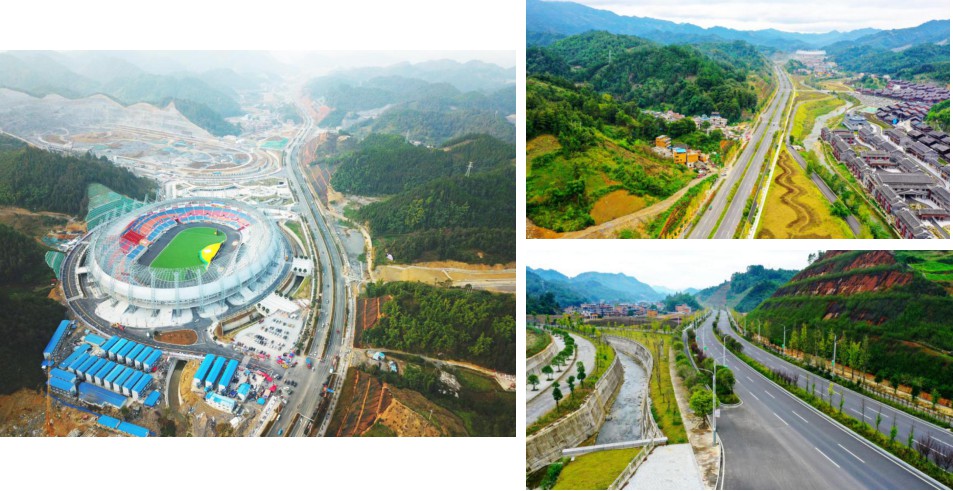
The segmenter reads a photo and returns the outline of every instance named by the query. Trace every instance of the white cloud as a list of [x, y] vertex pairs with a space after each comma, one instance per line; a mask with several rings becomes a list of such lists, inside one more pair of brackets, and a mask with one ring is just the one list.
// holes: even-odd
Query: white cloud
[[774, 29], [795, 32], [827, 32], [833, 30], [843, 31], [864, 28], [895, 29], [915, 26], [934, 19], [949, 19], [950, 5], [949, 0], [920, 0], [915, 3], [879, 0], [668, 0], [663, 2], [656, 0], [576, 0], [576, 2], [600, 9], [609, 10], [621, 15], [657, 18], [675, 22], [695, 24], [704, 27], [720, 26], [743, 30]]

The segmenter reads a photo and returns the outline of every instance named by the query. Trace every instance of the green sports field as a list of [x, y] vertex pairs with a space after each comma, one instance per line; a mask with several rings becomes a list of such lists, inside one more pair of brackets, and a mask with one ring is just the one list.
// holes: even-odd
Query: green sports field
[[224, 242], [227, 238], [225, 234], [213, 228], [207, 227], [196, 227], [180, 231], [152, 262], [150, 266], [156, 268], [183, 268], [204, 266], [200, 256], [200, 251], [208, 245]]

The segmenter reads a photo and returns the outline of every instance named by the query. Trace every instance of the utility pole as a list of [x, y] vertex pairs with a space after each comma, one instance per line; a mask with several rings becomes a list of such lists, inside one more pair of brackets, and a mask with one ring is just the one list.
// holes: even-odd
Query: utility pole
[[786, 355], [786, 326], [782, 326], [783, 328], [783, 338], [782, 347], [783, 355]]
[[470, 178], [470, 174], [473, 167], [473, 163], [472, 161], [468, 163], [468, 164], [465, 176]]

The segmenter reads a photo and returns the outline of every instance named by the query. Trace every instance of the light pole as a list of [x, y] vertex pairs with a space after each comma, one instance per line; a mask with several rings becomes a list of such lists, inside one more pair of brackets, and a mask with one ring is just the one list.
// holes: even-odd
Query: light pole
[[783, 325], [783, 334], [782, 351], [784, 356], [786, 356], [786, 326]]
[[837, 338], [835, 334], [835, 336], [833, 348], [833, 354], [831, 368], [831, 372], [833, 378], [833, 376], [835, 371], [836, 361]]
[[[717, 361], [713, 366], [713, 370], [708, 370], [703, 368], [699, 368], [699, 370], [712, 373], [712, 396], [713, 400], [712, 405], [712, 420], [713, 434], [712, 445], [715, 446], [717, 445], [716, 437], [717, 433], [717, 426], [716, 409], [717, 397], [715, 388], [716, 384], [716, 379], [715, 374], [717, 366]], [[715, 361], [713, 357], [713, 361]]]

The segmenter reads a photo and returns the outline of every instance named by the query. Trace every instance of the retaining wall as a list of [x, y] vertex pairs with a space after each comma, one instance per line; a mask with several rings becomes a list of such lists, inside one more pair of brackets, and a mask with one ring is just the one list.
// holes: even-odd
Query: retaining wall
[[608, 414], [614, 395], [622, 384], [624, 370], [617, 356], [611, 365], [596, 384], [594, 390], [580, 408], [536, 433], [527, 437], [526, 446], [526, 472], [533, 472], [561, 458], [563, 449], [577, 446], [598, 431]]
[[545, 349], [527, 359], [526, 364], [526, 372], [527, 376], [534, 373], [538, 375], [542, 372], [538, 371], [544, 366], [548, 365], [551, 361], [559, 352], [557, 343], [554, 336], [547, 331], [545, 331], [550, 337], [550, 343]]

